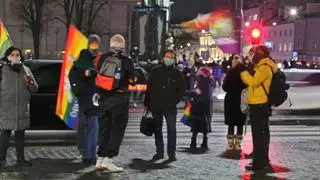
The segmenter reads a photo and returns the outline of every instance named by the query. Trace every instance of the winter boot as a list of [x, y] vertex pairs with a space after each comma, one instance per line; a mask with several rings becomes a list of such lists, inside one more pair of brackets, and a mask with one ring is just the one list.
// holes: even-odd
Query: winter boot
[[236, 135], [234, 149], [238, 151], [241, 151], [242, 150], [241, 145], [243, 138], [243, 136], [241, 135]]
[[190, 149], [196, 149], [197, 146], [196, 141], [197, 137], [197, 133], [193, 133], [191, 140]]
[[227, 140], [228, 142], [226, 150], [227, 148], [227, 151], [229, 151], [234, 149], [235, 138], [235, 135], [227, 135]]
[[208, 138], [206, 134], [204, 134], [203, 137], [203, 141], [201, 145], [201, 148], [206, 149], [208, 149]]

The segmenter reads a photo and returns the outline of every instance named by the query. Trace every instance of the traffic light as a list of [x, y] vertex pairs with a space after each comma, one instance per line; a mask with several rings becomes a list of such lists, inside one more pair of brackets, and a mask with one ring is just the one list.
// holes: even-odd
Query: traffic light
[[261, 38], [261, 30], [257, 28], [253, 28], [251, 32], [251, 44], [260, 44]]

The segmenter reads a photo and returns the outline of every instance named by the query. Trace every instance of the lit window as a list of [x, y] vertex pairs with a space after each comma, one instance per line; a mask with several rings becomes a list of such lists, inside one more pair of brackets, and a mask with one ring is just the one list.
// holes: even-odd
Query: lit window
[[256, 13], [253, 17], [253, 19], [255, 22], [258, 18], [258, 15]]
[[284, 35], [286, 38], [287, 34], [287, 30], [284, 31]]
[[317, 43], [316, 39], [313, 43], [314, 50], [315, 49], [317, 49]]
[[285, 42], [283, 46], [283, 51], [286, 52], [287, 50], [287, 44]]
[[288, 51], [292, 51], [293, 48], [292, 47], [293, 43], [291, 41], [289, 44]]
[[250, 15], [248, 19], [250, 21], [252, 21], [252, 16]]
[[279, 47], [279, 52], [283, 51], [282, 50], [282, 44], [280, 42]]

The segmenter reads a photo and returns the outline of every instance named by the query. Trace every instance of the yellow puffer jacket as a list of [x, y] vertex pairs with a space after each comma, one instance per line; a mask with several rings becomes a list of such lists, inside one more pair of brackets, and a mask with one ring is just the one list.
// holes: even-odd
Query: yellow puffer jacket
[[[268, 98], [263, 88], [262, 84], [263, 84], [267, 92], [269, 93], [270, 86], [273, 74], [278, 69], [276, 65], [272, 60], [268, 58], [264, 58], [257, 64], [256, 64], [254, 68], [255, 72], [254, 76], [252, 76], [246, 71], [242, 72], [241, 75], [241, 79], [242, 79], [244, 83], [248, 85], [248, 96], [247, 98], [248, 104], [263, 104], [268, 102]], [[272, 70], [271, 72], [271, 68], [272, 66]]]

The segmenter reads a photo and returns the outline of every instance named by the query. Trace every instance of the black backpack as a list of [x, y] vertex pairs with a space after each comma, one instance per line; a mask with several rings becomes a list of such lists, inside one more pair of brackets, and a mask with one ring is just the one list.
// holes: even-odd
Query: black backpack
[[262, 85], [264, 90], [268, 97], [268, 103], [270, 106], [274, 106], [277, 107], [284, 103], [287, 100], [288, 96], [287, 90], [288, 90], [290, 86], [286, 83], [286, 77], [284, 73], [280, 70], [279, 69], [275, 72], [273, 72], [273, 70], [271, 66], [267, 64], [264, 64], [270, 67], [273, 74], [272, 80], [270, 86], [269, 92], [268, 94], [263, 84]]

